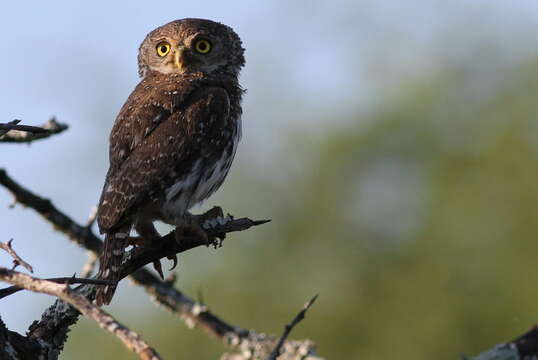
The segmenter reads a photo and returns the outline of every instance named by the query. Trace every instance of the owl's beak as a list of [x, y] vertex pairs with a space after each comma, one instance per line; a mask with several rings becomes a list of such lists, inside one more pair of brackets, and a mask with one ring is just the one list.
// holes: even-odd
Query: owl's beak
[[174, 56], [174, 63], [177, 68], [181, 71], [184, 71], [185, 67], [185, 49], [183, 46], [179, 46], [175, 51]]

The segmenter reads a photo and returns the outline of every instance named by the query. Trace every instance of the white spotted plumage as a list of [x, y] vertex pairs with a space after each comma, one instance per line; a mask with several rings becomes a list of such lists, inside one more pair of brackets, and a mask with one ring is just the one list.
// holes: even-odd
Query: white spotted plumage
[[[101, 233], [105, 234], [105, 245], [100, 258], [100, 277], [115, 284], [98, 288], [96, 298], [97, 305], [109, 303], [122, 273], [125, 248], [131, 241], [129, 234], [133, 227], [144, 241], [160, 238], [152, 222], [159, 220], [179, 226], [190, 208], [207, 198], [218, 189], [223, 182], [231, 166], [241, 134], [241, 102], [243, 91], [238, 82], [238, 75], [245, 62], [241, 40], [231, 28], [212, 21], [200, 19], [183, 19], [166, 24], [149, 33], [140, 46], [138, 60], [141, 81], [133, 91], [118, 114], [110, 136], [110, 165], [99, 204], [97, 222]], [[196, 43], [202, 38], [211, 43], [211, 51], [207, 53], [196, 52]], [[170, 51], [165, 55], [157, 54], [157, 45], [164, 41], [168, 42]]]
[[162, 210], [166, 222], [180, 225], [183, 217], [188, 210], [213, 194], [220, 186], [224, 180], [230, 168], [238, 146], [241, 136], [241, 120], [239, 116], [234, 122], [236, 126], [230, 152], [224, 150], [219, 159], [208, 167], [206, 167], [203, 159], [200, 159], [195, 162], [190, 174], [197, 174], [184, 177], [165, 190], [166, 195]]

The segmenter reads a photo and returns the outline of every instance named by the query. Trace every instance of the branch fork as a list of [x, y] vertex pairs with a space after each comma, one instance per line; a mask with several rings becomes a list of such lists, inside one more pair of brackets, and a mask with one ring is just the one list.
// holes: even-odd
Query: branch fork
[[[142, 266], [165, 257], [169, 257], [202, 245], [209, 246], [207, 240], [195, 235], [180, 237], [180, 241], [176, 241], [176, 229], [160, 239], [156, 246], [136, 248], [129, 252], [122, 265], [121, 278], [128, 277], [136, 284], [143, 287], [156, 303], [183, 319], [190, 326], [196, 326], [240, 353], [222, 355], [221, 360], [273, 359], [271, 353], [280, 354], [279, 359], [322, 360], [315, 353], [315, 346], [310, 340], [296, 341], [287, 340], [290, 331], [300, 320], [293, 319], [277, 342], [274, 337], [229, 324], [211, 312], [208, 307], [189, 298], [174, 286], [175, 275], [163, 281]], [[32, 358], [39, 357], [48, 360], [56, 360], [63, 348], [70, 327], [76, 323], [81, 313], [94, 320], [102, 327], [117, 336], [128, 348], [137, 353], [140, 359], [149, 360], [161, 359], [157, 352], [143, 341], [138, 335], [125, 327], [104, 311], [92, 304], [96, 285], [101, 285], [96, 279], [64, 278], [41, 279], [0, 267], [0, 279], [14, 286], [0, 290], [0, 297], [9, 295], [23, 288], [28, 290], [50, 294], [58, 298], [53, 305], [43, 312], [41, 320], [35, 322], [29, 327], [26, 337], [8, 330], [0, 318], [0, 358], [10, 349], [20, 357]], [[94, 211], [86, 224], [80, 224], [61, 211], [49, 200], [36, 195], [13, 180], [4, 169], [0, 169], [0, 184], [12, 194], [14, 202], [35, 210], [57, 230], [66, 235], [70, 240], [88, 251], [90, 258], [83, 271], [84, 276], [89, 276], [104, 244], [91, 230], [95, 218]], [[226, 233], [245, 230], [268, 222], [270, 220], [252, 220], [246, 217], [236, 219], [230, 215], [211, 215], [211, 210], [197, 217], [197, 223], [210, 239], [223, 238]], [[68, 127], [52, 119], [42, 127], [47, 131], [20, 127], [17, 120], [0, 126], [0, 142], [29, 142], [62, 132]], [[29, 271], [34, 270], [16, 254], [9, 242], [2, 246], [14, 259], [14, 266], [23, 266]], [[68, 284], [81, 283], [77, 288], [71, 289]], [[215, 247], [221, 246], [223, 241], [211, 242]], [[304, 314], [314, 299], [298, 315]]]

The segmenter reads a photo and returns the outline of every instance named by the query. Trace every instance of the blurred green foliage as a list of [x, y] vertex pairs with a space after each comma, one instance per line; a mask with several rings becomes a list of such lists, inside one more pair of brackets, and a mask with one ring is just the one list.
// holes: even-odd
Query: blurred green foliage
[[[348, 124], [317, 135], [290, 133], [281, 155], [263, 171], [251, 171], [247, 166], [237, 163], [217, 202], [233, 214], [273, 218], [272, 223], [230, 237], [218, 252], [200, 248], [182, 256], [179, 268], [179, 287], [191, 296], [202, 290], [205, 302], [212, 310], [234, 324], [277, 335], [306, 300], [318, 292], [320, 297], [305, 319], [292, 334], [292, 338], [310, 338], [317, 342], [319, 353], [329, 359], [457, 359], [460, 353], [474, 354], [519, 335], [535, 323], [538, 316], [537, 260], [538, 206], [537, 166], [538, 146], [538, 62], [530, 62], [489, 74], [484, 82], [473, 68], [454, 66], [426, 78], [403, 84], [400, 93], [381, 102], [378, 109], [337, 122]], [[197, 330], [189, 330], [180, 320], [150, 305], [140, 290], [123, 288], [112, 311], [120, 320], [138, 331], [168, 359], [217, 359], [225, 347]], [[68, 359], [134, 359], [116, 339], [98, 329], [95, 324], [82, 320], [74, 329], [63, 358]], [[122, 295], [138, 298], [137, 304], [122, 308]], [[272, 169], [287, 168], [290, 174], [272, 175]], [[336, 112], [336, 116], [351, 112], [353, 105]], [[100, 344], [88, 350], [88, 344]]]

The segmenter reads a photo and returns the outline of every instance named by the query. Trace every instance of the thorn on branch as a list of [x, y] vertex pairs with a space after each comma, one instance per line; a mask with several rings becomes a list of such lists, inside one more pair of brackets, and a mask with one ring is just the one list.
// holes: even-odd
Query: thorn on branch
[[279, 355], [280, 355], [281, 349], [285, 341], [295, 326], [305, 318], [305, 315], [308, 310], [313, 304], [316, 300], [320, 294], [317, 294], [305, 304], [303, 308], [295, 317], [290, 323], [285, 326], [285, 329], [277, 344], [267, 360], [276, 360]]
[[31, 273], [33, 273], [33, 269], [31, 265], [23, 260], [22, 259], [14, 250], [12, 246], [13, 239], [11, 239], [6, 243], [0, 242], [0, 248], [7, 252], [13, 259], [13, 265], [12, 270], [14, 270], [18, 265], [22, 266], [26, 269]]

